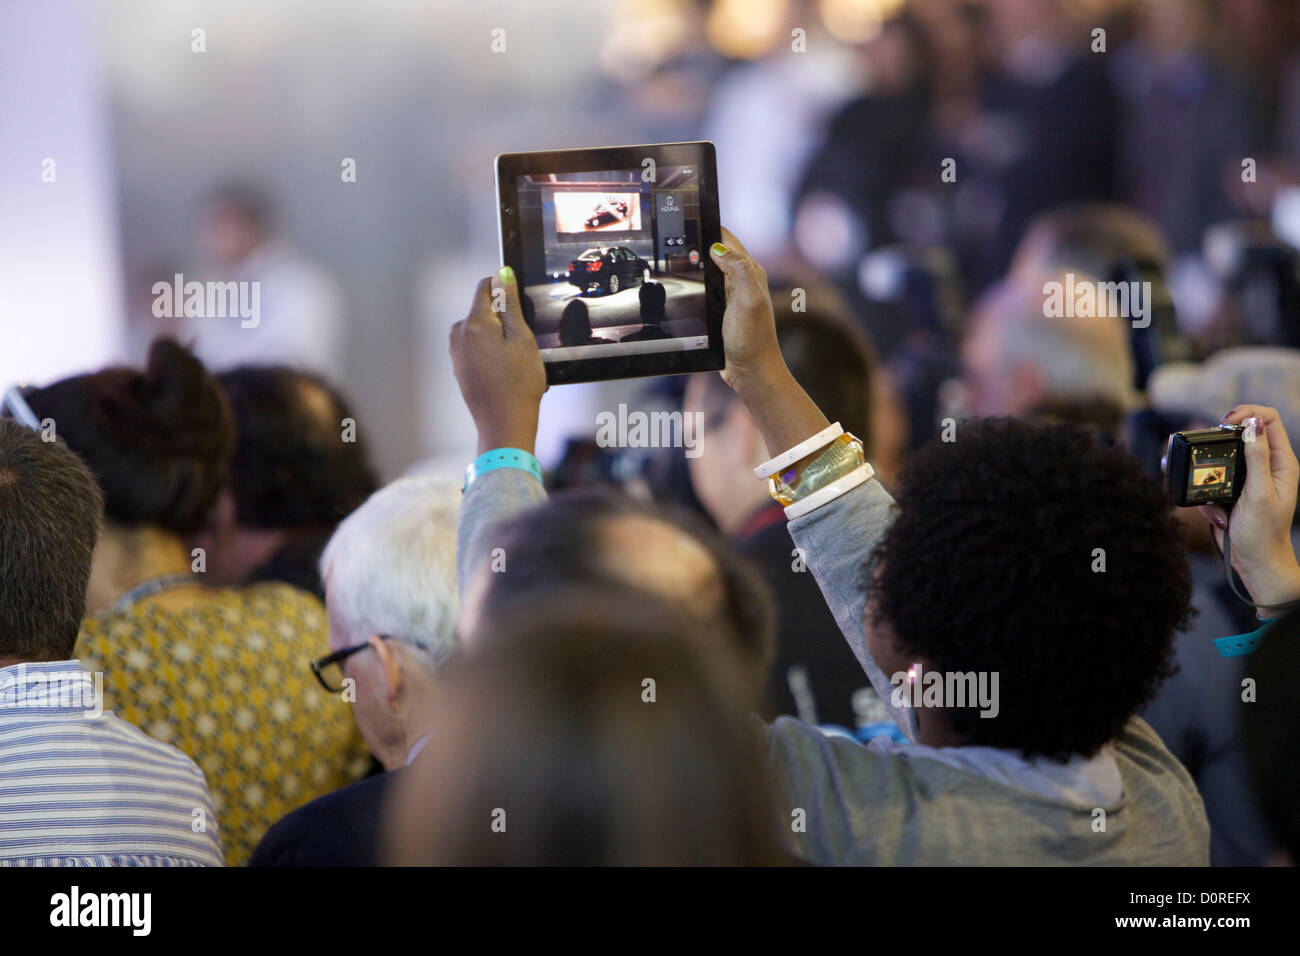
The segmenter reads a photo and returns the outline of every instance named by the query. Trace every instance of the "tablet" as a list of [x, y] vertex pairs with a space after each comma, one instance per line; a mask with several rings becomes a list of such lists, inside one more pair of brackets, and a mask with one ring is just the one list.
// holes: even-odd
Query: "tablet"
[[551, 384], [714, 370], [725, 365], [721, 329], [725, 304], [723, 276], [707, 253], [720, 236], [714, 144], [696, 142], [500, 154], [495, 162], [502, 263], [514, 268], [524, 301], [525, 316], [536, 337]]

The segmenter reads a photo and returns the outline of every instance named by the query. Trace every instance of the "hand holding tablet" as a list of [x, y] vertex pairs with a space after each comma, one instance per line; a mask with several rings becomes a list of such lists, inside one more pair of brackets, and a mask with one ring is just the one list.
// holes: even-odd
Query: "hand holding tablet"
[[477, 287], [469, 314], [451, 328], [449, 347], [454, 373], [464, 400], [476, 425], [480, 454], [494, 448], [518, 448], [532, 453], [536, 435], [540, 400], [548, 385], [535, 342], [525, 321], [514, 276], [504, 267], [497, 276], [483, 279]]
[[[477, 428], [479, 453], [496, 449], [520, 449], [532, 453], [535, 442], [540, 401], [548, 386], [548, 372], [525, 310], [512, 267], [506, 266], [498, 276], [484, 279], [477, 289], [469, 316], [452, 328], [450, 350], [456, 379]], [[723, 243], [709, 249], [714, 272], [725, 277], [725, 316], [718, 324], [726, 329], [724, 378], [749, 408], [770, 451], [778, 453], [826, 427], [828, 421], [790, 374], [779, 349], [765, 273], [733, 235], [720, 229]]]
[[725, 303], [722, 275], [707, 251], [721, 237], [713, 144], [703, 142], [503, 154], [496, 159], [502, 261], [518, 278], [523, 313], [536, 338], [549, 384], [722, 369], [724, 362], [722, 326]]

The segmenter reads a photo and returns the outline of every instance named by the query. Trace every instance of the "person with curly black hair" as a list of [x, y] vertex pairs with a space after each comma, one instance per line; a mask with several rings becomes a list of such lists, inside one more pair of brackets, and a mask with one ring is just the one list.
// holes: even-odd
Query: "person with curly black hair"
[[[792, 492], [789, 525], [847, 639], [909, 740], [902, 746], [876, 738], [867, 748], [785, 719], [769, 730], [769, 752], [790, 809], [805, 825], [794, 836], [800, 853], [812, 862], [866, 864], [1207, 865], [1210, 830], [1192, 778], [1136, 712], [1169, 673], [1173, 633], [1188, 617], [1189, 574], [1169, 502], [1129, 456], [1095, 441], [1077, 427], [996, 420], [960, 424], [950, 441], [919, 455], [902, 479], [896, 503], [859, 457], [806, 498]], [[1223, 421], [1245, 427], [1246, 484], [1231, 512], [1202, 508], [1221, 536], [1231, 530], [1233, 566], [1264, 616], [1300, 603], [1300, 568], [1289, 535], [1300, 468], [1274, 409], [1239, 405]], [[726, 367], [722, 373], [758, 422], [770, 453], [790, 449], [797, 460], [780, 470], [799, 484], [822, 453], [805, 447], [829, 422], [793, 379], [779, 356], [762, 269], [724, 232], [728, 245], [712, 251], [727, 280]], [[953, 678], [978, 678], [974, 707], [965, 686]]]
[[[813, 863], [908, 865], [1206, 865], [1209, 828], [1195, 783], [1136, 712], [1169, 672], [1174, 632], [1187, 618], [1190, 584], [1181, 535], [1168, 501], [1135, 460], [1072, 425], [991, 420], [962, 422], [950, 438], [918, 454], [901, 477], [897, 503], [874, 478], [869, 464], [850, 458], [842, 475], [805, 499], [793, 490], [789, 526], [856, 656], [907, 738], [903, 745], [880, 737], [865, 746], [785, 718], [768, 731], [769, 753], [789, 811], [804, 822], [793, 834], [798, 853]], [[770, 454], [803, 456], [782, 473], [802, 475], [821, 451], [795, 451], [830, 423], [792, 378], [778, 352], [763, 271], [726, 232], [726, 246], [711, 250], [727, 281], [726, 367], [722, 373], [757, 421]]]
[[910, 460], [896, 497], [899, 513], [878, 548], [869, 651], [885, 673], [906, 672], [916, 661], [941, 674], [981, 671], [999, 674], [1000, 704], [994, 720], [969, 707], [920, 712], [925, 738], [1013, 750], [1028, 759], [1092, 757], [1120, 734], [1128, 720], [1170, 674], [1174, 631], [1186, 625], [1190, 584], [1181, 531], [1161, 487], [1145, 475], [1127, 451], [1101, 445], [1082, 427], [1005, 419], [963, 421], [952, 443], [932, 443]]
[[[785, 717], [763, 728], [768, 757], [797, 854], [816, 864], [955, 865], [1207, 865], [1209, 826], [1193, 780], [1136, 711], [1169, 672], [1173, 633], [1187, 618], [1190, 585], [1181, 537], [1163, 493], [1124, 452], [1102, 445], [1076, 426], [992, 421], [963, 423], [949, 442], [920, 455], [902, 481], [897, 503], [876, 479], [859, 446], [839, 435], [792, 376], [780, 353], [765, 273], [726, 230], [710, 255], [726, 279], [724, 377], [755, 420], [772, 459], [773, 489], [787, 507], [788, 527], [850, 647], [906, 737], [906, 744], [879, 737], [866, 744]], [[511, 451], [522, 463], [534, 441], [545, 372], [506, 275], [507, 312], [494, 313], [484, 282], [469, 317], [452, 329], [454, 371], [477, 427], [480, 452]], [[1300, 595], [1300, 567], [1274, 546], [1267, 494], [1248, 488], [1231, 515], [1234, 562], [1261, 604]], [[479, 568], [488, 557], [484, 529], [538, 501], [540, 484], [524, 463], [471, 476], [460, 514], [460, 569]], [[1282, 445], [1270, 435], [1247, 448], [1255, 483], [1270, 481], [1266, 444]]]

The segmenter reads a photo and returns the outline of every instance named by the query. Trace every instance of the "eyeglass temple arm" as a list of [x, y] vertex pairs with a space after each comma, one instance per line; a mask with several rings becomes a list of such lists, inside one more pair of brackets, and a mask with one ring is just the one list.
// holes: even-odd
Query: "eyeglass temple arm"
[[25, 400], [17, 386], [13, 386], [5, 391], [2, 405], [10, 409], [14, 419], [29, 428], [40, 431], [40, 421]]

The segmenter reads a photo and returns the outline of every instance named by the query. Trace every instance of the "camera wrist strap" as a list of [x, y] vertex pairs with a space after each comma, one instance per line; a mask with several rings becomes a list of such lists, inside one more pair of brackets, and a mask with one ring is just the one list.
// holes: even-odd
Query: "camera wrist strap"
[[1238, 587], [1236, 574], [1231, 563], [1231, 543], [1228, 529], [1224, 528], [1222, 533], [1223, 541], [1221, 549], [1211, 534], [1216, 549], [1223, 559], [1226, 577], [1229, 585], [1234, 594], [1244, 603], [1259, 610], [1274, 611], [1287, 611], [1300, 608], [1300, 599], [1277, 605], [1261, 605], [1254, 602]]

